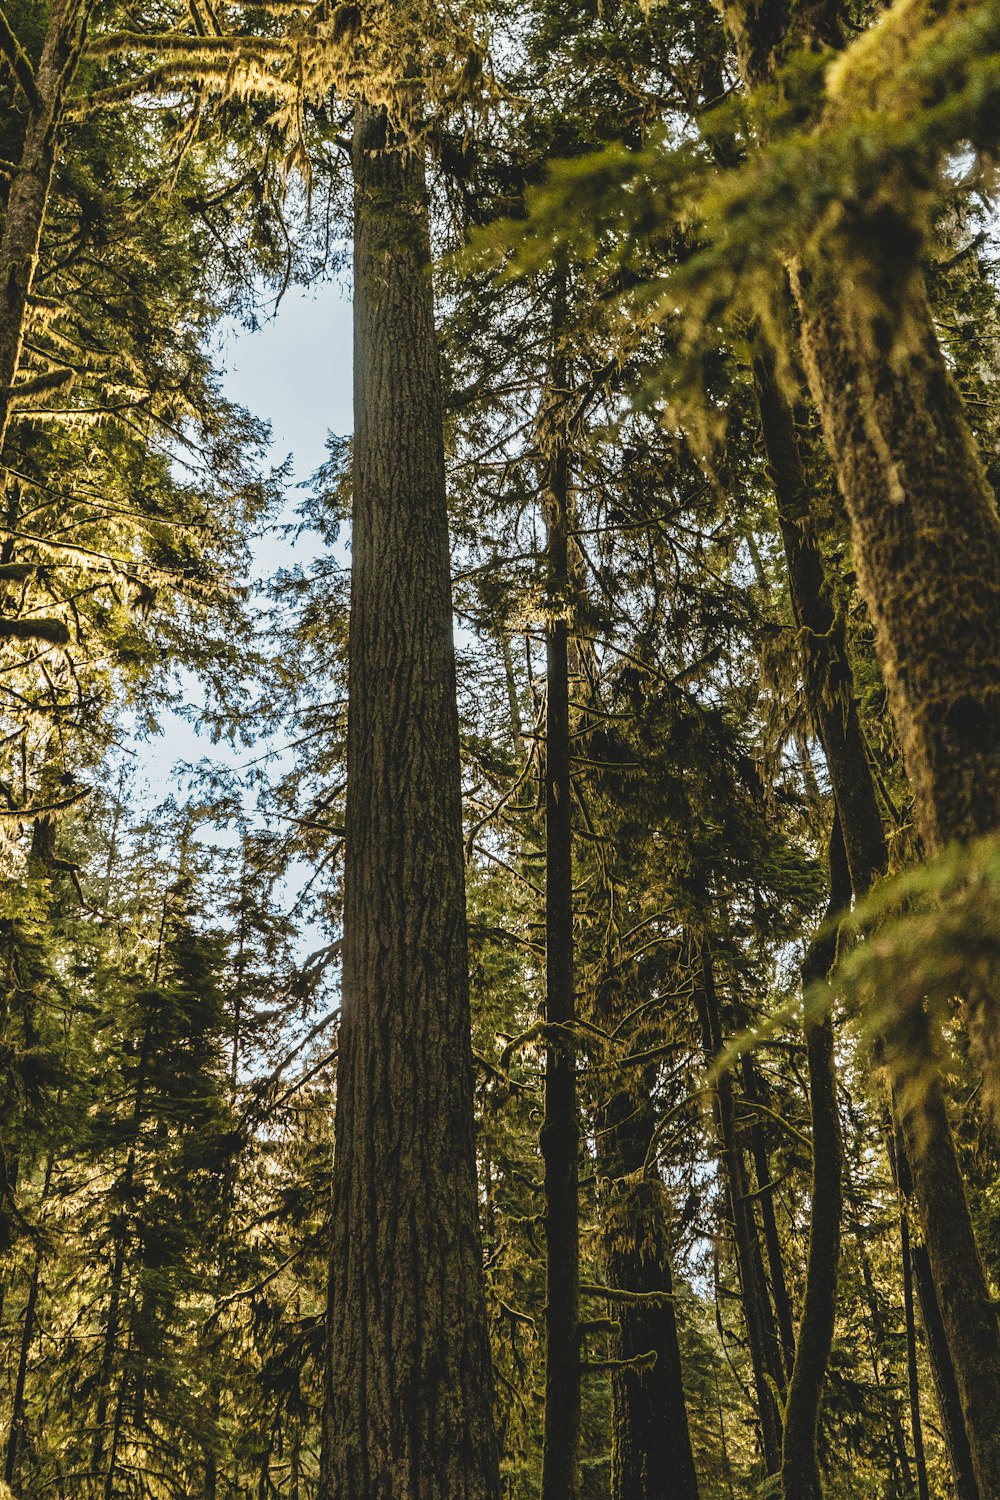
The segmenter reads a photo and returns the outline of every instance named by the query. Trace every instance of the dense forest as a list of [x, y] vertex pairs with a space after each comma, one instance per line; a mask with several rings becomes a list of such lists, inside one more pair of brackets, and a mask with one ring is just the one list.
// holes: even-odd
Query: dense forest
[[[905, 1500], [1000, 1500], [1000, 220], [1000, 2], [989, 0], [128, 0], [0, 0], [0, 1493], [24, 1500]], [[269, 460], [267, 418], [226, 398], [219, 330], [256, 326], [286, 291], [335, 278], [353, 297], [354, 434], [330, 434], [327, 463], [301, 488]], [[191, 702], [209, 751], [201, 765], [144, 790], [142, 749]]]

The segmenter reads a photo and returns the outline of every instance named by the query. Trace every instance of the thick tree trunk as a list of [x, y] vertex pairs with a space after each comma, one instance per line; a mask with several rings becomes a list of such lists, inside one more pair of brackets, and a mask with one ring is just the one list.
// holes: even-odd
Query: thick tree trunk
[[[548, 534], [549, 610], [547, 632], [545, 807], [546, 819], [546, 1025], [563, 1029], [549, 1036], [546, 1049], [545, 1112], [540, 1141], [544, 1167], [544, 1228], [546, 1251], [546, 1353], [545, 1406], [541, 1500], [573, 1500], [579, 1493], [580, 1377], [578, 1172], [579, 1138], [575, 1048], [571, 1029], [577, 1021], [574, 972], [568, 610], [569, 564], [569, 483], [568, 452], [557, 413], [546, 438], [549, 448], [544, 501]], [[551, 374], [553, 408], [565, 398], [565, 360], [557, 348]], [[555, 338], [561, 337], [556, 315]]]
[[911, 1234], [910, 1249], [916, 1294], [927, 1345], [945, 1443], [952, 1470], [956, 1500], [982, 1500], [973, 1469], [968, 1437], [964, 1424], [961, 1401], [938, 1302], [926, 1246], [914, 1240]]
[[431, 279], [427, 199], [420, 156], [388, 140], [383, 116], [359, 105], [355, 125], [355, 439], [343, 997], [338, 1066], [328, 1386], [324, 1425], [323, 1500], [496, 1500], [498, 1479], [476, 1186], [459, 754], [440, 382]]
[[0, 454], [4, 446], [12, 408], [11, 393], [21, 360], [26, 315], [55, 164], [57, 140], [63, 101], [80, 55], [83, 27], [88, 7], [86, 0], [54, 0], [41, 57], [35, 75], [35, 99], [31, 101], [21, 158], [11, 179], [0, 246]]
[[[843, 1190], [843, 1153], [837, 1092], [833, 1023], [827, 1015], [820, 1021], [808, 1021], [805, 1028], [809, 1074], [813, 1156], [812, 1202], [805, 1295], [796, 1342], [794, 1364], [784, 1413], [781, 1480], [785, 1500], [822, 1500], [823, 1490], [817, 1442], [822, 1393], [833, 1339], [840, 1251]], [[830, 895], [826, 918], [828, 924], [849, 905], [851, 888], [839, 817], [835, 818], [830, 849]], [[802, 970], [803, 989], [830, 973], [836, 958], [836, 930], [827, 924], [811, 942]]]
[[[691, 1445], [673, 1295], [664, 1189], [647, 1160], [655, 1122], [648, 1091], [620, 1089], [604, 1109], [597, 1170], [608, 1180], [604, 1232], [607, 1282], [611, 1288], [650, 1299], [611, 1303], [619, 1328], [612, 1340], [612, 1500], [698, 1500], [698, 1486]], [[625, 1363], [654, 1353], [652, 1369]]]
[[[768, 1474], [779, 1473], [781, 1461], [781, 1421], [776, 1393], [783, 1393], [785, 1383], [778, 1335], [767, 1285], [758, 1229], [747, 1177], [746, 1165], [736, 1123], [736, 1103], [731, 1074], [726, 1070], [718, 1078], [712, 1101], [728, 1212], [732, 1230], [758, 1408], [762, 1454]], [[694, 996], [707, 1064], [712, 1064], [723, 1051], [724, 1041], [710, 946], [703, 938], [696, 959], [700, 971], [694, 987]]]

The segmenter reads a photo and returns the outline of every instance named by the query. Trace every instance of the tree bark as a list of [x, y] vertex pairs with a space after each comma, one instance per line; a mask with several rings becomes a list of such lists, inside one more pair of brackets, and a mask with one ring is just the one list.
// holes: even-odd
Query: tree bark
[[[934, 335], [922, 280], [914, 270], [897, 289], [906, 340], [887, 340], [879, 358], [872, 342], [879, 329], [861, 329], [843, 293], [798, 271], [793, 278], [801, 313], [803, 355], [851, 522], [859, 581], [875, 627], [876, 645], [912, 788], [918, 825], [929, 848], [995, 830], [1000, 820], [1000, 520], [955, 388]], [[885, 1043], [884, 1053], [959, 1391], [977, 1480], [983, 1494], [1000, 1493], [1000, 1431], [994, 1419], [1000, 1397], [1000, 1332], [975, 1240], [938, 1074], [928, 1019], [923, 1014], [908, 1017]], [[986, 1053], [993, 1050], [989, 1012], [972, 1005], [972, 1025]]]
[[914, 1304], [913, 1279], [909, 1227], [904, 1209], [899, 1216], [904, 1302], [904, 1318], [907, 1360], [907, 1380], [911, 1430], [917, 1485], [918, 1500], [929, 1500], [928, 1479], [922, 1429]]
[[[805, 681], [827, 761], [841, 824], [855, 898], [862, 898], [887, 869], [888, 855], [875, 787], [857, 707], [842, 621], [836, 616], [829, 599], [822, 556], [808, 529], [809, 499], [794, 414], [776, 378], [773, 355], [761, 341], [755, 352], [754, 371], [766, 452], [773, 483], [785, 549], [793, 608], [802, 633]], [[979, 1500], [953, 1367], [925, 1245], [913, 1245], [915, 1275], [943, 1427], [960, 1500]], [[899, 1150], [899, 1171], [907, 1179], [906, 1195], [912, 1191], [904, 1151]]]
[[826, 758], [854, 892], [860, 897], [886, 869], [888, 857], [882, 821], [858, 710], [843, 620], [835, 611], [829, 592], [822, 553], [812, 533], [810, 521], [811, 491], [802, 458], [800, 434], [793, 410], [777, 376], [773, 351], [760, 333], [756, 334], [753, 361], [754, 379], [766, 455], [784, 547], [793, 612], [800, 633], [804, 689]]
[[[837, 1093], [833, 1022], [828, 1015], [819, 1021], [807, 1021], [805, 1028], [809, 1076], [813, 1155], [812, 1203], [805, 1293], [784, 1417], [781, 1478], [784, 1500], [822, 1500], [823, 1490], [817, 1444], [822, 1393], [833, 1339], [840, 1254], [843, 1189], [843, 1152]], [[836, 959], [836, 931], [828, 924], [849, 905], [851, 886], [838, 815], [834, 822], [830, 851], [830, 895], [825, 924], [811, 941], [802, 970], [803, 991], [829, 973]]]
[[897, 269], [898, 328], [864, 327], [848, 305], [852, 288], [832, 289], [826, 274], [814, 280], [801, 268], [792, 276], [802, 317], [802, 346], [807, 372], [851, 522], [859, 584], [873, 622], [877, 651], [912, 787], [918, 825], [929, 848], [995, 831], [1000, 823], [1000, 518], [953, 380], [936, 339], [921, 274]]
[[[790, 1377], [794, 1358], [795, 1339], [791, 1301], [788, 1291], [783, 1257], [774, 1205], [774, 1189], [766, 1143], [758, 1115], [755, 1109], [749, 1127], [750, 1151], [757, 1183], [756, 1200], [759, 1204], [774, 1308], [780, 1339], [782, 1359], [786, 1377]], [[752, 1107], [762, 1102], [762, 1082], [753, 1057], [748, 1051], [741, 1060], [741, 1073], [745, 1100]]]
[[548, 397], [549, 413], [543, 412], [543, 446], [551, 450], [544, 455], [548, 564], [548, 593], [545, 773], [546, 859], [546, 1025], [561, 1029], [547, 1038], [544, 1117], [540, 1140], [544, 1169], [544, 1231], [546, 1251], [546, 1373], [541, 1500], [574, 1500], [579, 1493], [580, 1371], [579, 1276], [579, 1133], [575, 1047], [571, 1030], [576, 1020], [574, 963], [569, 675], [569, 454], [558, 410], [565, 398], [566, 362], [559, 345], [561, 317], [558, 309], [554, 318], [554, 350]]
[[[728, 1213], [732, 1229], [758, 1408], [762, 1454], [768, 1474], [778, 1474], [781, 1464], [781, 1421], [777, 1399], [785, 1385], [778, 1334], [768, 1292], [763, 1259], [744, 1158], [736, 1123], [736, 1105], [731, 1073], [721, 1072], [714, 1091], [713, 1107]], [[722, 1052], [724, 1043], [710, 944], [702, 938], [696, 958], [698, 972], [693, 991], [707, 1064], [712, 1064]]]
[[459, 754], [440, 378], [434, 317], [426, 188], [419, 153], [390, 138], [383, 114], [359, 104], [352, 143], [355, 186], [355, 428], [343, 994], [338, 1066], [327, 1391], [321, 1495], [327, 1500], [497, 1500], [498, 1480], [476, 1183]]
[[[698, 1485], [691, 1445], [675, 1312], [663, 1186], [647, 1162], [655, 1121], [647, 1089], [621, 1087], [605, 1107], [598, 1149], [598, 1171], [608, 1180], [604, 1232], [608, 1286], [649, 1300], [612, 1302], [613, 1315], [619, 1326], [612, 1340], [612, 1433], [611, 1500], [698, 1500]], [[652, 1353], [656, 1359], [651, 1369], [624, 1363]]]
[[911, 1175], [927, 1252], [958, 1390], [974, 1473], [981, 1495], [1000, 1494], [1000, 1434], [993, 1419], [995, 1397], [1000, 1393], [1000, 1359], [996, 1311], [989, 1296], [985, 1274], [974, 1233], [939, 1076], [928, 1019], [918, 1010], [884, 1042], [884, 1065], [893, 1095], [893, 1108]]
[[63, 101], [81, 52], [88, 5], [85, 0], [54, 0], [40, 60], [34, 76], [36, 96], [29, 104], [27, 125], [20, 159], [11, 180], [0, 243], [0, 450], [2, 454], [12, 410], [12, 389], [20, 365], [27, 308], [32, 287], [53, 175]]
[[914, 1288], [924, 1332], [945, 1443], [953, 1474], [956, 1500], [981, 1500], [973, 1468], [968, 1437], [964, 1423], [962, 1406], [926, 1246], [910, 1233], [906, 1207], [913, 1195], [912, 1177], [900, 1131], [890, 1123], [887, 1137], [891, 1165], [901, 1201], [901, 1217], [906, 1229]]

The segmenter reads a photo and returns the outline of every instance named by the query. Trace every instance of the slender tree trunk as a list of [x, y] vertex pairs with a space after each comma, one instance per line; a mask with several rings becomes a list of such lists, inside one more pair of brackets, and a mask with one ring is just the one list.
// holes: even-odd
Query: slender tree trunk
[[[807, 1021], [805, 1028], [808, 1061], [813, 1152], [812, 1206], [805, 1295], [795, 1349], [795, 1358], [784, 1414], [781, 1479], [785, 1500], [822, 1500], [823, 1489], [817, 1442], [822, 1393], [833, 1340], [840, 1252], [843, 1187], [843, 1153], [838, 1103], [833, 1023], [829, 1015], [818, 1021]], [[825, 924], [810, 944], [802, 972], [803, 990], [830, 973], [836, 958], [836, 931], [828, 924], [849, 905], [851, 886], [838, 815], [834, 822], [830, 850], [830, 895]]]
[[547, 530], [549, 612], [546, 633], [547, 656], [545, 770], [546, 859], [546, 1025], [559, 1030], [549, 1034], [546, 1051], [544, 1122], [540, 1134], [544, 1166], [544, 1229], [546, 1253], [546, 1379], [541, 1500], [573, 1500], [579, 1493], [580, 1376], [578, 1165], [579, 1134], [575, 1047], [572, 1031], [576, 1018], [574, 961], [569, 678], [569, 461], [559, 412], [566, 395], [566, 360], [558, 346], [562, 319], [557, 309], [553, 322], [555, 343], [546, 413], [542, 414], [543, 459], [546, 467], [545, 504]]
[[[608, 1181], [604, 1233], [607, 1279], [610, 1287], [647, 1299], [612, 1304], [619, 1330], [612, 1340], [612, 1500], [698, 1500], [698, 1485], [692, 1452], [675, 1313], [663, 1185], [649, 1168], [647, 1159], [655, 1122], [648, 1089], [619, 1089], [604, 1110], [597, 1169]], [[651, 1353], [656, 1357], [651, 1369], [625, 1363]]]
[[[773, 1310], [770, 1302], [758, 1230], [736, 1123], [736, 1105], [731, 1073], [720, 1074], [714, 1091], [713, 1108], [729, 1217], [732, 1228], [757, 1400], [763, 1458], [768, 1474], [778, 1474], [781, 1464], [781, 1421], [776, 1393], [782, 1393], [785, 1383]], [[722, 1052], [724, 1043], [710, 944], [702, 938], [696, 962], [700, 971], [693, 991], [707, 1062], [712, 1063]]]
[[905, 1211], [901, 1202], [899, 1215], [904, 1303], [904, 1318], [907, 1360], [907, 1380], [911, 1430], [919, 1500], [929, 1500], [929, 1492], [920, 1407], [920, 1398], [911, 1253], [909, 1227]]
[[[795, 1338], [791, 1302], [788, 1292], [784, 1262], [774, 1206], [774, 1187], [764, 1133], [755, 1109], [749, 1128], [750, 1148], [757, 1184], [756, 1200], [760, 1210], [774, 1309], [780, 1337], [782, 1357], [786, 1378], [790, 1377], [794, 1358]], [[763, 1102], [763, 1087], [753, 1056], [746, 1052], [741, 1061], [743, 1092], [747, 1103], [752, 1106]]]
[[28, 120], [20, 160], [11, 180], [0, 247], [0, 454], [4, 445], [12, 409], [11, 392], [20, 365], [26, 316], [54, 170], [62, 104], [80, 55], [88, 6], [85, 0], [54, 0], [41, 56], [35, 76], [35, 98], [29, 102]]
[[991, 1301], [975, 1236], [940, 1081], [928, 1017], [919, 1009], [885, 1041], [883, 1057], [893, 1097], [893, 1107], [910, 1170], [929, 1260], [960, 1398], [975, 1476], [981, 1495], [1000, 1494], [1000, 1431], [990, 1413], [997, 1409], [990, 1405], [995, 1390], [1000, 1395], [1000, 1357], [996, 1310]]
[[764, 446], [773, 486], [786, 559], [790, 596], [801, 643], [804, 689], [826, 758], [854, 893], [861, 897], [886, 870], [888, 856], [881, 815], [858, 710], [843, 620], [835, 611], [829, 593], [823, 557], [810, 526], [811, 491], [802, 459], [801, 440], [794, 412], [777, 378], [773, 351], [760, 334], [756, 335], [753, 367]]
[[18, 1492], [19, 1466], [25, 1435], [26, 1410], [25, 1393], [28, 1363], [35, 1332], [35, 1316], [39, 1291], [42, 1256], [40, 1248], [36, 1250], [25, 1310], [11, 1410], [11, 1421], [5, 1457], [4, 1480], [14, 1493]]
[[964, 1423], [961, 1402], [925, 1244], [911, 1234], [908, 1207], [913, 1195], [912, 1179], [901, 1135], [887, 1108], [886, 1144], [893, 1178], [900, 1200], [901, 1238], [907, 1242], [914, 1291], [923, 1327], [945, 1443], [953, 1473], [956, 1500], [980, 1500]]
[[460, 778], [440, 382], [431, 279], [427, 198], [420, 155], [389, 139], [383, 115], [359, 104], [353, 142], [355, 189], [355, 438], [343, 996], [338, 1065], [327, 1393], [321, 1494], [325, 1500], [496, 1500], [498, 1481], [476, 1183]]

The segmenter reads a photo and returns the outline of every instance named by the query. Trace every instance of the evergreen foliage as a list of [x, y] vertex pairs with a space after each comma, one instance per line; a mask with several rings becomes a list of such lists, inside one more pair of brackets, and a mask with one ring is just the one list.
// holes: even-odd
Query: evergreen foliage
[[[418, 0], [0, 0], [0, 1492], [26, 1500], [576, 1500], [897, 1499], [1000, 1494], [1000, 1199], [997, 1187], [1000, 943], [1000, 296], [995, 192], [1000, 34], [997, 0], [708, 5], [707, 0]], [[341, 270], [356, 238], [356, 436], [337, 435], [302, 501], [267, 463], [267, 419], [227, 400], [215, 350], [227, 319], [255, 327], [266, 297]], [[240, 765], [208, 760], [150, 798], [126, 764], [194, 687], [209, 736], [240, 747]], [[253, 570], [279, 528], [297, 555], [259, 588]]]

